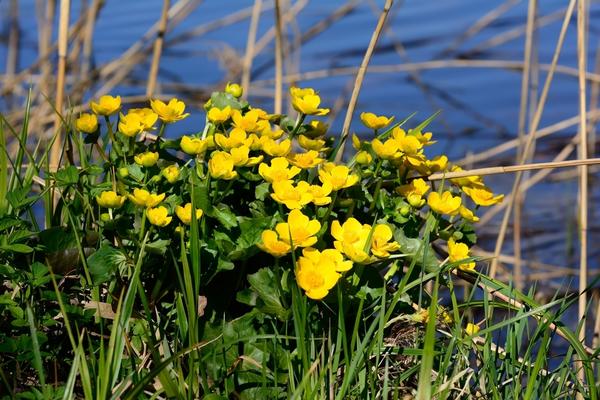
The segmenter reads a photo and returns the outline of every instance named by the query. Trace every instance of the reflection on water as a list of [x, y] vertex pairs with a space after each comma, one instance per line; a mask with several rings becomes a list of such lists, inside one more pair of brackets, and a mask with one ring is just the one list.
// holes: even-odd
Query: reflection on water
[[[407, 0], [396, 4], [390, 15], [389, 24], [371, 61], [372, 68], [366, 77], [357, 110], [405, 116], [417, 110], [416, 120], [422, 120], [440, 108], [444, 112], [431, 126], [440, 143], [438, 149], [447, 151], [452, 159], [479, 152], [516, 137], [519, 117], [521, 74], [527, 6], [526, 1], [476, 0]], [[303, 43], [288, 59], [285, 73], [302, 77], [313, 71], [330, 71], [322, 78], [293, 80], [296, 84], [313, 86], [321, 91], [325, 103], [334, 104], [340, 95], [347, 98], [354, 76], [343, 68], [359, 66], [376, 21], [375, 5], [381, 7], [383, 1], [296, 1], [291, 9], [300, 11], [286, 23], [289, 44]], [[189, 99], [201, 98], [206, 89], [220, 85], [228, 74], [239, 71], [246, 44], [249, 21], [247, 17], [196, 36], [188, 34], [238, 10], [250, 10], [253, 2], [237, 0], [219, 1], [203, 1], [167, 35], [159, 76], [159, 91]], [[576, 263], [576, 180], [564, 180], [565, 170], [529, 191], [523, 217], [525, 258], [531, 261], [575, 267]], [[140, 38], [159, 18], [162, 1], [118, 1], [108, 0], [97, 21], [93, 42], [92, 67], [99, 67], [118, 57]], [[541, 87], [554, 51], [566, 3], [560, 0], [547, 0], [540, 3], [535, 57], [541, 65], [535, 81]], [[554, 79], [540, 126], [544, 127], [577, 115], [577, 79], [568, 71], [561, 71]], [[18, 70], [29, 66], [38, 58], [36, 6], [45, 2], [21, 0], [19, 4], [19, 37]], [[256, 56], [252, 75], [254, 100], [265, 107], [270, 107], [273, 75], [273, 41], [267, 41], [263, 52]], [[142, 95], [149, 66], [148, 57], [135, 65], [124, 81], [111, 91], [124, 95]], [[573, 124], [537, 144], [536, 160], [550, 161], [577, 131]], [[1, 27], [0, 71], [6, 72], [10, 26], [8, 15], [10, 1], [0, 2]], [[576, 20], [572, 20], [560, 58], [560, 65], [576, 68]], [[600, 6], [592, 3], [590, 12], [589, 65], [593, 70], [598, 42], [597, 22], [600, 18]], [[257, 37], [269, 36], [273, 22], [272, 3], [265, 0]], [[480, 228], [484, 248], [492, 250], [500, 214]], [[198, 100], [192, 116], [180, 125], [187, 133], [201, 130], [204, 119]], [[514, 151], [480, 162], [476, 166], [513, 163]], [[490, 178], [490, 184], [506, 192], [510, 191], [512, 176]], [[590, 220], [591, 244], [600, 239], [595, 216], [598, 210], [594, 206]], [[600, 248], [591, 246], [590, 267], [597, 268]], [[71, 12], [73, 22], [80, 16], [82, 2], [74, 2]], [[344, 116], [338, 113], [333, 123], [333, 132], [339, 131]], [[351, 127], [360, 134], [366, 134], [356, 118]], [[599, 194], [591, 180], [592, 205]], [[510, 253], [511, 241], [507, 239], [506, 252]], [[7, 107], [6, 101], [0, 100], [0, 109]], [[321, 30], [323, 20], [331, 23]], [[86, 96], [100, 88], [98, 83]]]

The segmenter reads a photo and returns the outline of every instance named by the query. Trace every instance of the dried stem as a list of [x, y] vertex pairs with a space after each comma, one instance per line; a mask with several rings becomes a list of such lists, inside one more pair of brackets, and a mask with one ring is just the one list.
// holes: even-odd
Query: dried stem
[[[535, 133], [541, 120], [542, 113], [545, 105], [558, 60], [564, 41], [569, 23], [575, 7], [575, 0], [570, 0], [569, 6], [566, 12], [553, 56], [550, 69], [547, 75], [546, 79], [535, 114], [533, 118], [521, 160], [524, 163], [534, 142], [535, 137]], [[497, 256], [501, 251], [507, 230], [511, 212], [513, 207], [515, 198], [514, 193], [518, 190], [522, 176], [521, 171], [517, 171], [512, 190], [512, 195], [503, 217], [494, 252]], [[491, 278], [494, 278], [498, 265], [498, 258], [493, 258], [489, 273]]]
[[[63, 113], [63, 101], [65, 90], [66, 56], [67, 56], [68, 40], [69, 15], [70, 9], [70, 0], [61, 0], [60, 5], [59, 27], [58, 46], [58, 59], [55, 107], [58, 113]], [[50, 165], [52, 170], [57, 170], [59, 166], [62, 154], [63, 142], [63, 136], [61, 130], [61, 115], [56, 115], [54, 128], [56, 136], [51, 149], [50, 156]]]
[[150, 97], [154, 94], [157, 79], [164, 38], [167, 29], [168, 13], [170, 6], [170, 0], [164, 0], [156, 38], [154, 44], [152, 61], [146, 89], [146, 96]]
[[241, 85], [244, 89], [243, 98], [247, 99], [250, 86], [250, 78], [253, 60], [254, 58], [254, 49], [259, 19], [262, 7], [262, 0], [255, 0], [252, 12], [248, 34], [246, 49], [243, 65], [243, 70], [242, 74]]

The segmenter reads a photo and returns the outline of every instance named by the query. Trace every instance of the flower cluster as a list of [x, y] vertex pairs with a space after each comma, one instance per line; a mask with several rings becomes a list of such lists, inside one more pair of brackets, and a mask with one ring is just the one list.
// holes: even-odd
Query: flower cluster
[[[321, 107], [321, 97], [314, 89], [293, 87], [289, 91], [292, 106], [298, 114], [295, 118], [271, 114], [240, 99], [243, 89], [231, 83], [223, 93], [214, 93], [205, 105], [207, 123], [202, 132], [187, 134], [178, 139], [165, 139], [166, 126], [187, 118], [186, 105], [180, 100], [150, 100], [150, 107], [122, 110], [120, 97], [104, 96], [89, 105], [93, 113], [82, 113], [74, 125], [100, 147], [100, 130], [107, 128], [104, 147], [112, 164], [104, 183], [95, 188], [98, 207], [109, 209], [108, 221], [127, 215], [135, 228], [143, 231], [146, 220], [153, 226], [158, 237], [169, 238], [174, 214], [179, 222], [177, 229], [185, 237], [194, 220], [202, 219], [202, 232], [205, 250], [220, 268], [225, 264], [229, 269], [239, 257], [262, 257], [260, 263], [270, 262], [293, 273], [297, 285], [311, 299], [324, 299], [341, 280], [351, 289], [357, 280], [351, 279], [357, 266], [377, 271], [382, 279], [387, 268], [408, 258], [403, 243], [407, 236], [418, 237], [428, 218], [437, 221], [430, 237], [447, 241], [450, 261], [463, 270], [473, 270], [475, 266], [469, 253], [468, 223], [477, 222], [476, 209], [499, 203], [503, 196], [494, 195], [480, 177], [452, 179], [439, 184], [427, 179], [432, 173], [459, 171], [460, 167], [450, 164], [446, 156], [427, 157], [425, 149], [434, 143], [431, 133], [423, 132], [425, 125], [406, 130], [391, 117], [362, 112], [360, 118], [365, 127], [374, 133], [364, 141], [353, 135], [354, 154], [347, 163], [333, 161], [343, 142], [326, 136], [328, 125], [316, 118], [328, 115], [329, 109]], [[260, 227], [257, 235], [243, 233], [255, 223]]]

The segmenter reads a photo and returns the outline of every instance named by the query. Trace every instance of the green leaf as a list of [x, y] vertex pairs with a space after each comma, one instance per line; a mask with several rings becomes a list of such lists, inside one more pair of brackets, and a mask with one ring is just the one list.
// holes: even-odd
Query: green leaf
[[223, 204], [220, 204], [216, 206], [209, 208], [208, 215], [217, 219], [226, 229], [230, 229], [235, 227], [238, 225], [236, 215], [231, 211], [229, 207]]
[[29, 253], [33, 252], [33, 248], [24, 244], [20, 244], [16, 243], [18, 244], [8, 244], [0, 246], [0, 249], [4, 251], [10, 252], [21, 253]]
[[252, 255], [257, 251], [255, 245], [261, 241], [261, 234], [263, 230], [268, 229], [271, 225], [273, 217], [269, 216], [270, 217], [261, 217], [253, 218], [239, 217], [241, 234], [235, 242], [236, 246], [235, 250], [229, 253], [228, 258], [232, 260], [235, 260], [243, 258], [247, 258]]
[[158, 240], [154, 242], [150, 243], [149, 242], [146, 246], [148, 252], [156, 254], [164, 255], [165, 254], [167, 249], [171, 242], [171, 240], [161, 239]]
[[255, 187], [255, 195], [256, 199], [263, 201], [268, 196], [270, 192], [269, 187], [270, 189], [270, 184], [267, 182], [265, 182], [260, 184]]
[[139, 182], [143, 181], [144, 177], [144, 173], [141, 168], [138, 164], [131, 164], [127, 166], [127, 168], [130, 177]]
[[252, 288], [256, 293], [261, 301], [262, 305], [257, 306], [260, 310], [266, 313], [275, 315], [282, 320], [286, 320], [289, 316], [289, 310], [283, 307], [281, 300], [281, 293], [279, 289], [279, 282], [273, 271], [269, 268], [262, 268], [255, 273], [248, 275], [248, 280]]
[[[430, 244], [426, 244], [426, 246], [422, 246], [422, 239], [407, 237], [402, 229], [396, 229], [394, 236], [395, 241], [399, 243], [401, 252], [407, 255], [409, 259], [416, 259], [416, 263], [423, 266], [428, 271], [438, 270], [439, 262], [435, 256], [435, 253]], [[423, 256], [423, 252], [426, 247], [425, 259]]]
[[104, 245], [91, 256], [87, 260], [89, 271], [93, 281], [96, 285], [108, 281], [120, 266], [126, 263], [126, 259], [125, 255], [115, 248], [109, 245]]
[[77, 183], [79, 179], [79, 172], [76, 166], [70, 165], [63, 168], [56, 172], [55, 177], [56, 181], [59, 186], [64, 186], [73, 185]]

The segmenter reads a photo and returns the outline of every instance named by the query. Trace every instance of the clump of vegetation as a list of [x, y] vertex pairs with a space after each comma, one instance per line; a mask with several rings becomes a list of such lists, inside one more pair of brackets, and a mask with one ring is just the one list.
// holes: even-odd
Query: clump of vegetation
[[[432, 181], [431, 174], [461, 170], [444, 156], [425, 153], [436, 142], [426, 129], [430, 119], [408, 130], [409, 119], [399, 121], [370, 113], [361, 114], [362, 123], [374, 132], [370, 140], [352, 139], [354, 150], [345, 163], [339, 161], [343, 140], [327, 135], [328, 126], [317, 118], [328, 114], [317, 92], [309, 88], [291, 88], [290, 95], [297, 116], [272, 115], [241, 100], [242, 88], [234, 84], [212, 95], [206, 106], [206, 123], [202, 131], [171, 140], [164, 132], [187, 116], [184, 102], [152, 100], [149, 108], [122, 109], [120, 97], [104, 96], [90, 104], [91, 111], [63, 121], [67, 135], [64, 164], [58, 169], [48, 165], [43, 147], [27, 151], [27, 119], [20, 134], [1, 121], [2, 145], [0, 181], [0, 268], [4, 289], [0, 299], [1, 386], [9, 398], [206, 398], [284, 398], [400, 398], [406, 395], [422, 398], [569, 398], [577, 392], [596, 399], [595, 390], [577, 378], [574, 360], [593, 383], [591, 359], [571, 331], [555, 323], [573, 299], [561, 299], [540, 307], [530, 298], [477, 272], [470, 248], [477, 240], [472, 226], [478, 209], [502, 201], [478, 176]], [[473, 292], [460, 301], [453, 282], [457, 275], [516, 301], [501, 304]], [[547, 360], [551, 342], [557, 333], [568, 340], [569, 349], [555, 365]], [[11, 133], [21, 143], [16, 158], [7, 157], [6, 138]], [[507, 318], [496, 322], [492, 317], [493, 308], [508, 310]], [[472, 310], [483, 309], [486, 318], [475, 324]], [[504, 347], [492, 342], [501, 330]], [[537, 317], [539, 322], [530, 326], [529, 317]]]

